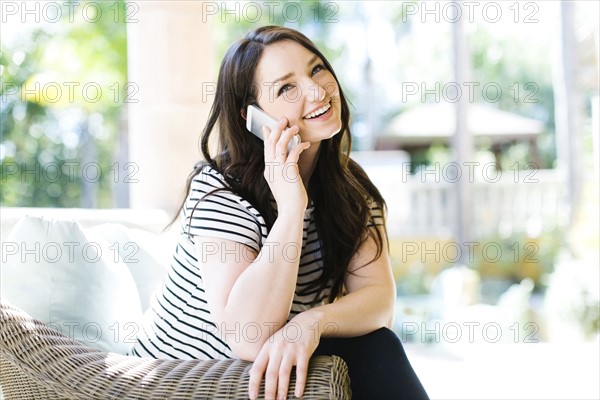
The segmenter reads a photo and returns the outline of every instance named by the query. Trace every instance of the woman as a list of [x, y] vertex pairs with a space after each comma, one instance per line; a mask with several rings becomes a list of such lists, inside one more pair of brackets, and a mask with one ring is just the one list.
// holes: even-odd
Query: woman
[[[330, 64], [309, 39], [295, 30], [271, 25], [254, 30], [229, 48], [221, 65], [215, 98], [202, 139], [202, 153], [206, 161], [197, 165], [188, 180], [187, 196], [180, 210], [182, 233], [167, 280], [155, 297], [132, 353], [159, 358], [240, 358], [252, 361], [249, 398], [256, 398], [261, 380], [264, 376], [266, 398], [286, 398], [292, 367], [296, 366], [296, 397], [303, 394], [309, 358], [316, 354], [339, 354], [348, 364], [354, 398], [428, 398], [411, 367], [396, 335], [390, 329], [394, 316], [395, 286], [388, 256], [383, 199], [362, 169], [348, 157], [350, 148], [349, 107]], [[280, 120], [273, 130], [263, 126], [264, 142], [245, 129], [246, 109], [252, 103]], [[215, 155], [209, 152], [209, 140], [217, 131], [219, 147]], [[302, 141], [288, 152], [288, 142], [298, 133]]]

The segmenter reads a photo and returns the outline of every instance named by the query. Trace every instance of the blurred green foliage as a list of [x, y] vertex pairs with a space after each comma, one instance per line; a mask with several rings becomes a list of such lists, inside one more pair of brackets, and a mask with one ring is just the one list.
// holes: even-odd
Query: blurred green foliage
[[[123, 0], [107, 2], [71, 2], [62, 5], [62, 19], [58, 22], [41, 22], [8, 45], [2, 40], [0, 51], [0, 117], [0, 160], [2, 172], [2, 189], [0, 193], [0, 206], [70, 207], [114, 207], [114, 186], [129, 170], [115, 161], [119, 148], [119, 136], [126, 127], [119, 124], [125, 116], [127, 99], [135, 101], [135, 83], [127, 83], [127, 57], [126, 22], [130, 11]], [[318, 1], [296, 2], [284, 1], [274, 13], [263, 12], [260, 18], [252, 22], [247, 18], [229, 18], [214, 30], [218, 62], [232, 41], [239, 38], [252, 28], [268, 24], [278, 24], [311, 31], [317, 45], [324, 50], [327, 56], [335, 58], [334, 49], [324, 45], [329, 27], [323, 22], [331, 12], [331, 3], [324, 4]], [[87, 18], [81, 18], [85, 7]], [[300, 18], [294, 23], [298, 9]]]
[[[92, 2], [100, 8], [101, 17], [92, 23], [77, 17], [73, 21], [66, 20], [68, 12], [59, 23], [43, 24], [8, 45], [2, 40], [0, 51], [0, 117], [2, 184], [0, 204], [8, 206], [114, 207], [113, 195], [116, 168], [123, 174], [124, 166], [115, 164], [119, 136], [125, 127], [118, 127], [126, 111], [126, 89], [135, 90], [127, 81], [126, 5], [123, 0], [107, 2]], [[216, 18], [213, 39], [216, 47], [215, 72], [227, 47], [253, 28], [268, 24], [277, 24], [299, 29], [312, 39], [334, 65], [351, 105], [355, 143], [359, 143], [371, 106], [373, 129], [377, 130], [402, 107], [385, 97], [381, 87], [364, 85], [369, 65], [351, 65], [348, 44], [336, 32], [348, 24], [357, 32], [364, 32], [369, 23], [363, 2], [338, 3], [323, 1], [286, 1], [279, 2], [273, 13], [263, 12], [258, 18], [230, 16], [222, 22]], [[550, 63], [544, 48], [510, 36], [497, 38], [481, 26], [468, 35], [473, 82], [497, 82], [505, 91], [498, 104], [500, 108], [545, 121], [546, 130], [537, 142], [543, 169], [552, 167], [555, 159], [555, 148], [553, 118], [554, 109]], [[385, 4], [386, 20], [391, 29], [387, 43], [398, 45], [410, 34], [414, 24], [413, 17], [407, 18], [400, 3]], [[503, 146], [500, 162], [503, 168], [532, 161], [526, 143]], [[426, 62], [438, 78], [447, 73], [448, 59], [440, 64], [414, 59], [401, 59], [397, 67], [399, 81], [410, 77], [404, 72]], [[414, 155], [411, 165], [428, 164], [442, 152], [449, 152], [446, 146], [435, 145]], [[97, 84], [103, 92], [98, 101], [89, 101], [82, 88], [89, 83]], [[60, 101], [53, 101], [53, 82], [63, 91]], [[69, 98], [68, 82], [76, 82], [73, 99]], [[361, 53], [368, 54], [365, 43], [357, 44]], [[477, 101], [481, 101], [481, 91], [476, 89]], [[90, 1], [75, 6], [76, 12]], [[101, 175], [96, 182], [95, 175], [99, 168]], [[447, 36], [435, 39], [445, 43]]]
[[516, 284], [527, 278], [531, 278], [539, 289], [542, 285], [543, 277], [554, 270], [554, 262], [563, 243], [564, 235], [559, 229], [552, 229], [532, 237], [523, 232], [513, 232], [508, 238], [497, 235], [482, 238], [474, 248], [473, 253], [474, 257], [469, 261], [469, 265], [479, 272], [482, 277], [508, 280]]
[[33, 29], [25, 30], [9, 44], [2, 40], [0, 52], [0, 118], [0, 159], [2, 174], [2, 189], [0, 193], [0, 205], [5, 206], [97, 207], [109, 207], [113, 204], [111, 187], [115, 180], [114, 159], [127, 84], [126, 31], [124, 20], [125, 1], [121, 0], [110, 2], [94, 2], [94, 7], [89, 7], [85, 19], [80, 11], [88, 2], [75, 3], [72, 14], [64, 4], [59, 22], [40, 21]]
[[[552, 168], [556, 158], [556, 145], [554, 135], [554, 95], [552, 83], [552, 64], [548, 56], [549, 46], [534, 45], [526, 40], [515, 40], [513, 36], [501, 38], [494, 37], [482, 27], [468, 36], [471, 54], [472, 76], [474, 82], [496, 82], [503, 91], [497, 103], [490, 104], [504, 110], [519, 114], [526, 117], [541, 120], [545, 125], [545, 129], [538, 139], [536, 143], [542, 165], [538, 168]], [[516, 163], [523, 165], [536, 160], [531, 158], [531, 153], [526, 141], [503, 145], [500, 160], [501, 167], [505, 170]], [[482, 91], [477, 89], [475, 102], [485, 102]]]
[[[537, 155], [533, 154], [527, 141], [508, 142], [493, 148], [491, 142], [478, 138], [475, 144], [476, 151], [485, 152], [499, 151], [499, 166], [503, 169], [507, 169], [517, 163], [522, 167], [534, 161], [540, 169], [553, 168], [556, 158], [556, 146], [554, 128], [554, 101], [551, 50], [551, 39], [541, 43], [517, 36], [509, 31], [509, 24], [504, 28], [508, 31], [501, 35], [494, 33], [493, 24], [475, 23], [466, 26], [466, 40], [470, 57], [468, 61], [469, 81], [473, 85], [470, 89], [465, 85], [460, 85], [463, 97], [473, 93], [472, 103], [493, 107], [543, 122], [545, 130], [538, 136], [536, 144]], [[406, 68], [424, 80], [426, 90], [434, 90], [436, 82], [442, 87], [447, 83], [454, 82], [451, 57], [441, 57], [429, 49], [423, 50], [414, 39], [407, 39], [405, 46], [413, 50], [407, 53], [415, 56], [415, 60], [405, 61], [399, 70]], [[452, 151], [449, 144], [435, 141], [431, 146], [411, 149], [412, 173], [421, 165], [432, 165], [443, 150], [448, 155], [448, 160], [453, 159]], [[392, 110], [383, 118], [388, 122], [404, 110], [421, 105], [423, 94], [415, 96], [407, 96], [408, 101], [398, 109]], [[426, 44], [450, 55], [452, 47], [451, 35], [447, 37], [440, 37]], [[433, 94], [425, 98], [427, 102], [440, 101], [441, 94], [436, 101]], [[454, 99], [454, 92], [450, 91], [448, 95], [449, 99]], [[416, 20], [418, 25], [418, 15], [409, 17]]]

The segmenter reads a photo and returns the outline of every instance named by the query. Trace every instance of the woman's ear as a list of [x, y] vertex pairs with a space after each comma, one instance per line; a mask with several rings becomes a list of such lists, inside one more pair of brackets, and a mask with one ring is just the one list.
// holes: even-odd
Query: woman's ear
[[243, 107], [240, 111], [240, 113], [243, 119], [246, 120], [247, 118], [246, 111]]

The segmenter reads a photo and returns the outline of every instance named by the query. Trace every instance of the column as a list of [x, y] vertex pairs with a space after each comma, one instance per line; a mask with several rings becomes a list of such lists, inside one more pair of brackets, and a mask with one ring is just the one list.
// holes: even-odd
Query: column
[[129, 177], [137, 181], [130, 184], [130, 208], [160, 208], [171, 214], [175, 212], [182, 198], [186, 179], [194, 163], [200, 159], [199, 139], [210, 109], [213, 96], [207, 96], [203, 91], [208, 86], [216, 85], [216, 74], [213, 67], [215, 51], [210, 21], [203, 22], [202, 1], [137, 1], [134, 21], [128, 23], [128, 81], [137, 92], [130, 94], [132, 102], [128, 104], [129, 132], [129, 159], [136, 168], [135, 173]]

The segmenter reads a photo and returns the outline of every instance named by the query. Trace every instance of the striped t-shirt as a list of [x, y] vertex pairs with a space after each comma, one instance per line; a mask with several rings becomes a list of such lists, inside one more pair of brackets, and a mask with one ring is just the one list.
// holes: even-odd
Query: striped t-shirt
[[[252, 252], [244, 252], [245, 246], [249, 246], [257, 253], [265, 246], [268, 233], [266, 223], [258, 211], [246, 200], [230, 191], [222, 175], [211, 167], [205, 167], [193, 180], [180, 217], [181, 223], [180, 239], [176, 247], [168, 274], [162, 286], [154, 295], [146, 312], [131, 354], [144, 357], [186, 359], [219, 359], [235, 357], [213, 319], [208, 306], [205, 291], [205, 284], [200, 273], [199, 264], [202, 260], [202, 254], [198, 254], [194, 241], [194, 235], [228, 239], [238, 244], [235, 249], [223, 249], [205, 248], [210, 252], [223, 250], [238, 254], [242, 257]], [[322, 273], [323, 266], [318, 236], [313, 215], [314, 206], [311, 202], [305, 211], [303, 226], [303, 238], [296, 290], [288, 320], [303, 311], [326, 302], [330, 287], [322, 292], [316, 304], [311, 303], [318, 289], [306, 293], [302, 290], [316, 280]], [[381, 209], [375, 206], [372, 211], [376, 223], [380, 222]], [[229, 335], [245, 335], [244, 327], [240, 327], [239, 332], [225, 332]]]

